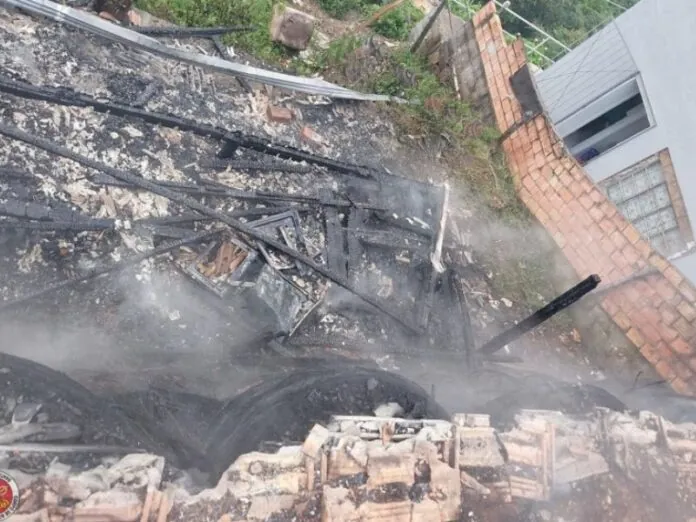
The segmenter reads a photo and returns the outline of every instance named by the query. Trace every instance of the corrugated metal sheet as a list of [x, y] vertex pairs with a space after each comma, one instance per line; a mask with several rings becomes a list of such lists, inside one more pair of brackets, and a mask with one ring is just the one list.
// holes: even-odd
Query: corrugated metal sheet
[[318, 78], [306, 78], [270, 71], [225, 60], [215, 57], [192, 53], [169, 47], [154, 39], [113, 23], [104, 20], [92, 14], [47, 0], [0, 0], [0, 4], [21, 9], [33, 15], [44, 16], [60, 23], [98, 35], [106, 39], [149, 52], [161, 56], [252, 81], [300, 92], [323, 95], [330, 97], [370, 101], [399, 101], [398, 98], [372, 94], [365, 94], [335, 85]]
[[584, 42], [553, 65], [537, 74], [535, 78], [542, 100], [553, 121], [557, 123], [636, 74], [638, 71], [635, 63], [617, 27], [616, 22], [612, 22], [595, 35]]

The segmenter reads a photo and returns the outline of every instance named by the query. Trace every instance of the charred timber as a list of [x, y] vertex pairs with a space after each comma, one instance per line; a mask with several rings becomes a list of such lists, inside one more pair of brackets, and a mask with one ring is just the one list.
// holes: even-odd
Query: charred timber
[[78, 154], [66, 147], [54, 143], [49, 140], [34, 135], [0, 121], [0, 133], [12, 139], [20, 141], [55, 155], [69, 159], [90, 169], [102, 172], [114, 178], [134, 185], [140, 188], [161, 196], [223, 223], [238, 232], [263, 243], [267, 246], [279, 251], [300, 262], [319, 274], [349, 291], [371, 306], [397, 322], [412, 333], [418, 333], [408, 321], [402, 318], [379, 300], [369, 295], [353, 285], [347, 280], [326, 267], [317, 263], [310, 257], [269, 236], [249, 225], [231, 217], [194, 199], [186, 194], [161, 186], [140, 176], [105, 165], [90, 158]]
[[[161, 187], [194, 196], [227, 198], [266, 203], [272, 202], [281, 203], [285, 205], [289, 203], [303, 203], [308, 205], [343, 208], [347, 208], [356, 205], [360, 208], [380, 211], [384, 211], [384, 207], [377, 207], [369, 205], [354, 204], [349, 201], [339, 200], [325, 200], [317, 197], [298, 195], [291, 195], [284, 193], [277, 193], [265, 191], [246, 192], [227, 187], [222, 184], [204, 180], [205, 186], [188, 183], [165, 181], [150, 181]], [[117, 187], [132, 188], [137, 188], [137, 184], [126, 182], [105, 174], [98, 174], [92, 179], [94, 183]]]
[[90, 107], [99, 112], [112, 114], [122, 117], [136, 118], [151, 124], [172, 128], [223, 141], [224, 145], [219, 155], [220, 158], [232, 157], [237, 148], [242, 148], [252, 150], [283, 159], [304, 162], [326, 168], [342, 174], [371, 179], [377, 177], [377, 172], [369, 167], [351, 164], [317, 155], [292, 146], [277, 144], [265, 138], [247, 135], [239, 131], [233, 131], [168, 114], [152, 112], [141, 108], [126, 104], [100, 100], [86, 94], [64, 87], [35, 86], [26, 82], [18, 82], [5, 77], [0, 77], [0, 91], [18, 97], [43, 101], [67, 106]]
[[117, 263], [104, 267], [92, 270], [82, 275], [77, 277], [56, 282], [49, 285], [37, 291], [18, 298], [13, 300], [0, 303], [0, 312], [7, 310], [52, 293], [62, 289], [71, 287], [83, 282], [91, 280], [110, 273], [117, 272], [138, 264], [148, 259], [171, 251], [179, 247], [197, 243], [220, 233], [220, 229], [193, 234], [186, 238], [165, 243], [157, 247]]
[[503, 332], [486, 343], [477, 352], [485, 356], [493, 354], [508, 344], [541, 324], [559, 312], [565, 309], [596, 288], [601, 281], [599, 275], [592, 275], [587, 278], [511, 328]]
[[307, 165], [289, 164], [277, 162], [269, 162], [242, 160], [223, 160], [218, 159], [202, 163], [200, 168], [216, 170], [225, 170], [229, 168], [236, 170], [257, 171], [270, 172], [274, 171], [300, 174], [304, 174], [312, 172], [311, 166]]
[[132, 26], [131, 29], [141, 34], [153, 37], [190, 38], [198, 38], [200, 37], [207, 38], [215, 36], [220, 36], [235, 32], [249, 32], [257, 29], [253, 26], [241, 26], [215, 27], [182, 27], [176, 26], [172, 27], [150, 26]]

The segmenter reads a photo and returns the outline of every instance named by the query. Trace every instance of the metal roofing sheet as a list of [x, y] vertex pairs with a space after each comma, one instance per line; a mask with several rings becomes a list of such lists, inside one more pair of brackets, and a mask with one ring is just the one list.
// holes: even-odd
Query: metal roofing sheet
[[187, 52], [169, 47], [154, 39], [113, 23], [108, 22], [92, 14], [47, 0], [0, 0], [0, 5], [4, 4], [21, 9], [34, 15], [44, 16], [56, 21], [103, 37], [107, 39], [147, 51], [161, 56], [250, 80], [256, 82], [296, 91], [338, 98], [372, 101], [397, 101], [394, 97], [372, 94], [365, 94], [335, 85], [318, 78], [306, 78], [270, 71], [225, 60], [220, 58]]
[[553, 65], [537, 74], [535, 79], [543, 102], [553, 121], [557, 123], [633, 76], [639, 71], [620, 33], [616, 23], [612, 22], [597, 33], [574, 49]]

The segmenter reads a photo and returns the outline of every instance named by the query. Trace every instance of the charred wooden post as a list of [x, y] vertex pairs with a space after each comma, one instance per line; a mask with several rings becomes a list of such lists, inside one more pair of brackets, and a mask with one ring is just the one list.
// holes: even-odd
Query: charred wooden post
[[592, 275], [587, 278], [558, 297], [545, 306], [511, 328], [503, 332], [489, 341], [477, 351], [483, 355], [489, 355], [494, 353], [524, 334], [538, 326], [559, 312], [568, 307], [593, 290], [597, 287], [601, 280], [598, 275]]

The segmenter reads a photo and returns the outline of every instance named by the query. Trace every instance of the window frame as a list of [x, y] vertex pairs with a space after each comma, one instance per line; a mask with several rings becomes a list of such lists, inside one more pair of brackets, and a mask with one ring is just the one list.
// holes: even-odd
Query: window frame
[[554, 125], [565, 143], [567, 137], [571, 135], [595, 119], [602, 116], [630, 98], [622, 96], [620, 102], [612, 101], [612, 105], [608, 108], [604, 107], [600, 112], [595, 109], [600, 106], [606, 102], [607, 98], [611, 98], [621, 91], [630, 91], [630, 86], [635, 85], [645, 111], [648, 122], [648, 126], [630, 137], [608, 149], [584, 163], [586, 165], [607, 154], [654, 128], [657, 125], [652, 109], [640, 72], [616, 85], [602, 95]]
[[[661, 237], [678, 230], [681, 245], [677, 251], [660, 252], [666, 256], [672, 256], [683, 250], [688, 249], [693, 242], [694, 236], [689, 220], [668, 149], [664, 149], [651, 155], [623, 170], [599, 182], [598, 186], [607, 197], [617, 208], [621, 213], [621, 205], [656, 190], [660, 187], [666, 187], [670, 205], [657, 208], [632, 220], [622, 213], [627, 220], [634, 226], [641, 221], [667, 209], [671, 210], [675, 220], [675, 226], [663, 230], [650, 236], [645, 233], [644, 237], [659, 251], [663, 250], [657, 246]], [[656, 164], [659, 166], [661, 177], [660, 181], [654, 185], [622, 200], [615, 201], [609, 195], [610, 187], [617, 185], [634, 176], [641, 171], [644, 171]]]

